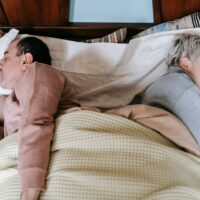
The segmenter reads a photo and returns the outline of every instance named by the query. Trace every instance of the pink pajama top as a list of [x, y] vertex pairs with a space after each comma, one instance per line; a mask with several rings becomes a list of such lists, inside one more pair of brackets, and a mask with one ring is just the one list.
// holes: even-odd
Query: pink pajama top
[[52, 139], [54, 127], [54, 116], [66, 109], [79, 106], [76, 96], [72, 89], [70, 82], [65, 77], [62, 73], [48, 65], [35, 62], [24, 73], [12, 92], [9, 96], [1, 96], [0, 101], [0, 119], [4, 124], [4, 136], [14, 133], [18, 131], [19, 135], [19, 160], [18, 167], [22, 190], [23, 191], [32, 188], [40, 190], [45, 190], [45, 178], [47, 174], [47, 170], [49, 161], [50, 149], [50, 144]]

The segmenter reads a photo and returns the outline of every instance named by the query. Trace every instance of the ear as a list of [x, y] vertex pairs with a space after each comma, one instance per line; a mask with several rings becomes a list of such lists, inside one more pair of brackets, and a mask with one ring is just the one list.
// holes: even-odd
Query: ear
[[26, 69], [27, 69], [29, 65], [33, 63], [33, 57], [31, 53], [27, 53], [22, 56], [21, 67], [22, 71], [26, 71]]
[[192, 66], [192, 62], [186, 57], [181, 57], [179, 63], [180, 67], [184, 70], [186, 71], [190, 71], [190, 69]]

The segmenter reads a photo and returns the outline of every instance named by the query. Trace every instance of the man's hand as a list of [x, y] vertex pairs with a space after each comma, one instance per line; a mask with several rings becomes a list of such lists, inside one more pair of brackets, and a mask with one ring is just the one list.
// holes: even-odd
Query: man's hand
[[38, 200], [39, 198], [40, 191], [38, 190], [33, 189], [29, 189], [27, 190], [22, 192], [21, 196], [21, 200]]

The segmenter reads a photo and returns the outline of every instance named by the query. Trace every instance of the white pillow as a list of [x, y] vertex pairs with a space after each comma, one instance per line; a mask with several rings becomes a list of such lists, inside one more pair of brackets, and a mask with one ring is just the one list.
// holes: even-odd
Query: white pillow
[[[11, 30], [0, 38], [0, 58], [1, 60], [4, 56], [5, 51], [7, 50], [8, 46], [11, 42], [11, 41], [15, 39], [19, 31], [15, 29], [11, 29]], [[0, 87], [0, 96], [3, 95], [8, 95], [13, 91], [8, 89], [2, 88]]]
[[11, 41], [15, 39], [19, 31], [15, 29], [11, 29], [11, 30], [0, 38], [0, 58], [1, 60], [4, 56], [5, 51], [7, 50], [8, 46], [11, 42]]
[[[88, 43], [77, 42], [46, 37], [38, 37], [41, 39], [49, 46], [50, 52], [53, 59], [52, 65], [63, 72], [71, 81], [76, 92], [77, 92], [80, 102], [85, 105], [109, 108], [123, 106], [131, 102], [135, 95], [141, 92], [150, 84], [155, 80], [167, 72], [167, 67], [165, 63], [165, 58], [172, 44], [175, 35], [182, 32], [194, 30], [195, 29], [184, 29], [186, 30], [170, 31], [158, 33], [130, 40], [129, 44], [96, 43], [86, 44]], [[195, 31], [200, 32], [200, 28], [196, 28]]]

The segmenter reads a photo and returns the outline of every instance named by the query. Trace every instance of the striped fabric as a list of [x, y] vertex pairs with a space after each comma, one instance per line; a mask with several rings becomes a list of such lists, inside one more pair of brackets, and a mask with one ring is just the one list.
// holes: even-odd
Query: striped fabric
[[200, 27], [200, 12], [197, 12], [191, 15], [193, 27]]
[[127, 33], [127, 28], [123, 28], [121, 29], [120, 29], [116, 31], [101, 38], [91, 39], [85, 41], [85, 42], [90, 43], [103, 42], [116, 43], [120, 43], [124, 41], [126, 37]]
[[158, 32], [174, 30], [185, 29], [189, 28], [193, 28], [200, 27], [200, 12], [197, 12], [192, 14], [181, 18], [173, 21], [169, 21], [152, 27], [143, 31], [140, 33], [133, 36], [132, 38], [135, 38], [147, 35]]
[[[47, 191], [41, 195], [40, 200], [123, 200], [186, 200], [190, 199], [195, 200], [200, 200], [200, 158], [194, 156], [181, 150], [174, 144], [153, 130], [144, 127], [134, 122], [121, 117], [89, 111], [79, 111], [61, 116], [57, 121], [55, 133], [52, 145], [52, 150], [51, 157], [47, 179]], [[19, 200], [20, 192], [17, 168], [17, 133], [6, 138], [0, 142], [0, 152], [1, 156], [0, 163], [0, 200]]]

